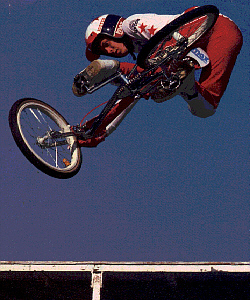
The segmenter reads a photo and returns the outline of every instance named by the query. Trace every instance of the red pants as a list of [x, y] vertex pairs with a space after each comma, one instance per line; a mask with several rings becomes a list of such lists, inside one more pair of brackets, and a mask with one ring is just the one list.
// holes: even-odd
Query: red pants
[[197, 89], [204, 98], [216, 108], [217, 107], [222, 96], [225, 91], [238, 55], [241, 49], [243, 41], [241, 32], [234, 22], [228, 18], [221, 15], [220, 14], [214, 26], [210, 32], [194, 45], [195, 47], [199, 47], [206, 51], [210, 60], [210, 64], [203, 69], [199, 81], [197, 84]]
[[[193, 45], [195, 47], [199, 47], [206, 51], [210, 59], [210, 64], [203, 69], [199, 81], [195, 83], [199, 92], [209, 103], [211, 103], [216, 109], [222, 96], [226, 89], [230, 76], [243, 43], [242, 35], [239, 29], [232, 20], [221, 15], [220, 14], [212, 30], [201, 39]], [[132, 68], [134, 64], [126, 63], [121, 63], [120, 68], [127, 75]]]

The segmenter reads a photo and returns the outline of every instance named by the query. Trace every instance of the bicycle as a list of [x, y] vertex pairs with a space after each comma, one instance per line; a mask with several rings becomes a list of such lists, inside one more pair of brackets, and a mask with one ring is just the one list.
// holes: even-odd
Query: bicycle
[[[65, 179], [75, 176], [80, 171], [82, 160], [82, 154], [81, 149], [78, 144], [79, 139], [84, 140], [95, 136], [103, 121], [109, 112], [118, 100], [125, 96], [133, 97], [134, 101], [133, 105], [145, 95], [153, 91], [157, 85], [162, 84], [169, 92], [169, 96], [177, 92], [182, 83], [179, 74], [175, 73], [169, 74], [165, 69], [174, 61], [182, 61], [191, 49], [193, 44], [211, 29], [215, 23], [219, 13], [218, 9], [214, 6], [210, 5], [206, 5], [190, 11], [180, 16], [164, 27], [153, 36], [142, 49], [138, 55], [136, 63], [129, 75], [125, 76], [119, 71], [110, 77], [100, 83], [90, 87], [86, 82], [82, 81], [81, 86], [90, 94], [107, 84], [115, 80], [121, 82], [113, 95], [99, 115], [98, 115], [90, 128], [85, 128], [81, 125], [72, 127], [59, 112], [46, 103], [37, 99], [29, 98], [20, 99], [13, 104], [9, 113], [9, 125], [14, 139], [17, 145], [26, 158], [37, 168], [46, 174], [56, 178]], [[137, 65], [144, 70], [140, 73], [136, 72]]]

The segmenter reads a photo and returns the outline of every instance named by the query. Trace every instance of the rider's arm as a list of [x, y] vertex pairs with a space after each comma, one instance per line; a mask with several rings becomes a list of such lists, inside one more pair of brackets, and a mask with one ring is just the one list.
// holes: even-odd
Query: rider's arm
[[175, 15], [167, 15], [147, 14], [136, 14], [127, 18], [123, 23], [122, 27], [124, 32], [128, 35], [134, 40], [141, 41], [146, 41], [151, 38], [154, 34], [166, 25], [179, 16], [179, 14]]

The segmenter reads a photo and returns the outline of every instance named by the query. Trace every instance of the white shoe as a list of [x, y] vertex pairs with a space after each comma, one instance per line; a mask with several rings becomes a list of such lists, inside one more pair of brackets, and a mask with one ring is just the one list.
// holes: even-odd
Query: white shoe
[[208, 102], [201, 94], [197, 92], [191, 99], [188, 99], [183, 97], [186, 102], [187, 102], [189, 111], [195, 116], [202, 118], [206, 118], [212, 116], [216, 111], [216, 110], [213, 105]]

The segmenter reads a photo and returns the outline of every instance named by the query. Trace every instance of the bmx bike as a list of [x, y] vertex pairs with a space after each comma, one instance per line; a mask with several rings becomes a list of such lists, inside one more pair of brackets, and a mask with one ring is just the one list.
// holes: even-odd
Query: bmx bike
[[[84, 81], [81, 82], [83, 88], [90, 94], [107, 84], [115, 80], [119, 80], [119, 85], [111, 98], [101, 112], [95, 119], [91, 127], [75, 126], [76, 130], [72, 130], [72, 127], [59, 112], [46, 103], [37, 99], [29, 98], [20, 99], [13, 104], [9, 113], [9, 125], [14, 139], [17, 145], [26, 158], [37, 168], [46, 174], [56, 178], [64, 179], [69, 178], [77, 174], [81, 168], [82, 158], [81, 148], [78, 143], [78, 139], [82, 140], [91, 138], [95, 136], [103, 121], [107, 115], [121, 97], [128, 96], [133, 98], [135, 102], [151, 91], [163, 80], [165, 89], [167, 87], [170, 95], [177, 92], [182, 83], [177, 73], [169, 74], [166, 70], [166, 66], [170, 65], [172, 61], [180, 61], [184, 59], [187, 54], [192, 48], [193, 44], [211, 29], [215, 23], [219, 13], [218, 9], [214, 6], [210, 5], [200, 7], [196, 8], [180, 16], [164, 27], [159, 31], [147, 42], [138, 55], [136, 63], [130, 74], [125, 76], [119, 70], [114, 74], [100, 83], [90, 86]], [[136, 70], [138, 65], [144, 70], [139, 73]], [[76, 128], [80, 128], [79, 132]]]

